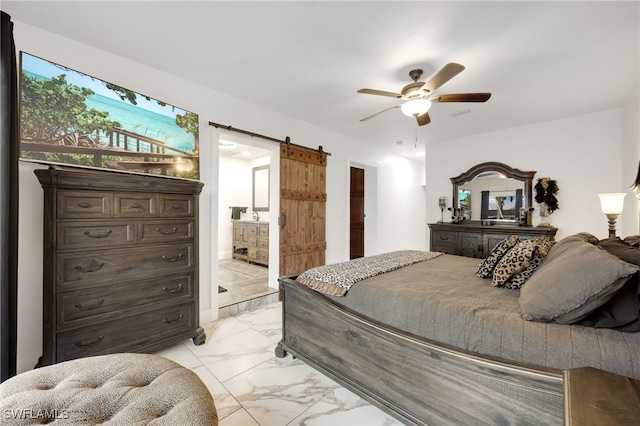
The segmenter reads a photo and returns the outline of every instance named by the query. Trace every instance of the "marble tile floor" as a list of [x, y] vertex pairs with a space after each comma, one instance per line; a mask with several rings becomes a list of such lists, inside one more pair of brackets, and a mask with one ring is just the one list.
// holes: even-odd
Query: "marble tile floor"
[[385, 413], [302, 362], [289, 356], [281, 359], [275, 356], [274, 350], [281, 337], [281, 302], [276, 302], [232, 316], [225, 317], [204, 325], [207, 338], [205, 344], [196, 347], [190, 339], [179, 344], [155, 353], [173, 360], [197, 373], [210, 390], [218, 412], [220, 426], [293, 426], [298, 425], [317, 426], [321, 425], [334, 426], [397, 426], [402, 424]]
[[244, 311], [251, 310], [263, 305], [273, 303], [278, 301], [278, 290], [268, 286], [268, 267], [251, 264], [241, 260], [227, 259], [220, 259], [218, 270], [218, 284], [226, 289], [226, 292], [219, 293], [218, 297], [219, 311], [219, 318], [237, 314]]

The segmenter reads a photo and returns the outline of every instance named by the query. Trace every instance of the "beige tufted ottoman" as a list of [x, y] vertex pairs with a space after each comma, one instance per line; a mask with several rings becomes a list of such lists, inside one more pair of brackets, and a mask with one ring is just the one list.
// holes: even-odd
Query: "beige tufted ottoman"
[[154, 355], [126, 353], [77, 359], [29, 371], [16, 376], [0, 384], [0, 425], [28, 425], [49, 423], [73, 425], [94, 425], [98, 424], [119, 425], [218, 425], [218, 420], [214, 402], [206, 386], [195, 373], [166, 358]]

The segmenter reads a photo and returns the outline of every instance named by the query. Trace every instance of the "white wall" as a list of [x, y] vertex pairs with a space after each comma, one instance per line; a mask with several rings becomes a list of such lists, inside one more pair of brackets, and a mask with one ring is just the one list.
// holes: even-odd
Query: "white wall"
[[[549, 217], [551, 224], [558, 228], [557, 239], [582, 231], [589, 232], [600, 238], [608, 237], [608, 222], [600, 208], [598, 193], [607, 192], [628, 192], [627, 198], [632, 198], [629, 186], [632, 180], [629, 176], [628, 165], [623, 164], [623, 157], [631, 156], [635, 168], [634, 177], [638, 166], [638, 148], [637, 127], [634, 137], [623, 138], [623, 114], [631, 114], [624, 109], [613, 109], [597, 113], [579, 116], [430, 144], [426, 146], [427, 220], [433, 222], [439, 220], [438, 196], [445, 195], [451, 203], [451, 184], [448, 178], [456, 176], [478, 163], [489, 161], [503, 162], [515, 168], [537, 171], [536, 178], [547, 176], [557, 180], [560, 189], [558, 195], [559, 209]], [[638, 207], [636, 201], [627, 204], [618, 225], [618, 236], [638, 234]], [[540, 223], [539, 209], [533, 212], [534, 225]], [[632, 133], [631, 127], [637, 126], [637, 102], [634, 123], [627, 132]], [[626, 220], [632, 216], [636, 220]]]
[[640, 82], [632, 92], [628, 102], [624, 107], [622, 113], [622, 136], [623, 140], [622, 145], [621, 161], [622, 175], [622, 188], [621, 192], [626, 192], [624, 211], [619, 218], [619, 222], [624, 230], [629, 230], [638, 229], [640, 226], [640, 202], [634, 195], [633, 191], [626, 191], [635, 180], [639, 172], [640, 162]]
[[[348, 168], [352, 161], [377, 167], [378, 217], [375, 232], [377, 243], [371, 254], [402, 248], [424, 249], [426, 245], [424, 229], [424, 189], [421, 185], [422, 165], [292, 118], [108, 53], [22, 23], [14, 16], [14, 32], [17, 49], [63, 65], [193, 112], [200, 116], [200, 155], [201, 179], [205, 184], [200, 200], [200, 310], [202, 323], [217, 318], [217, 290], [217, 279], [218, 227], [219, 205], [218, 183], [227, 184], [218, 174], [218, 131], [207, 124], [210, 120], [278, 138], [290, 136], [293, 143], [315, 148], [321, 145], [330, 153], [327, 169], [327, 263], [348, 259], [348, 235], [345, 231], [348, 218]], [[41, 353], [42, 260], [42, 191], [33, 173], [34, 164], [20, 163], [20, 202], [19, 234], [18, 371], [25, 371], [33, 367]], [[277, 258], [277, 252], [270, 247], [270, 259]], [[272, 225], [271, 235], [277, 234], [277, 225]], [[277, 191], [271, 198], [272, 205], [277, 197]], [[278, 170], [277, 164], [271, 170]]]
[[[233, 238], [230, 206], [248, 207], [246, 213], [241, 213], [241, 220], [252, 220], [252, 198], [253, 184], [252, 179], [254, 167], [269, 165], [270, 160], [269, 155], [252, 160], [246, 160], [241, 158], [220, 156], [219, 163], [219, 177], [223, 183], [219, 188], [218, 200], [219, 214], [218, 234], [217, 238], [218, 244], [218, 259], [231, 259]], [[259, 212], [260, 220], [267, 222], [270, 218], [270, 211]]]
[[245, 160], [221, 156], [219, 162], [219, 176], [223, 184], [219, 185], [218, 206], [219, 221], [218, 228], [218, 259], [227, 259], [232, 257], [232, 227], [230, 206], [247, 207], [247, 211], [242, 215], [244, 220], [251, 217], [252, 171], [251, 163]]

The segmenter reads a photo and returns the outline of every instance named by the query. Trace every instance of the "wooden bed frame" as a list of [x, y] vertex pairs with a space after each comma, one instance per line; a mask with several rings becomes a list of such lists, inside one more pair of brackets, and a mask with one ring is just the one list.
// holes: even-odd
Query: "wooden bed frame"
[[563, 424], [563, 371], [528, 366], [466, 352], [412, 335], [370, 320], [340, 306], [329, 298], [294, 281], [296, 276], [280, 278], [283, 298], [283, 336], [276, 349], [276, 356], [281, 358], [290, 353], [406, 424], [424, 425], [465, 424], [547, 424]]

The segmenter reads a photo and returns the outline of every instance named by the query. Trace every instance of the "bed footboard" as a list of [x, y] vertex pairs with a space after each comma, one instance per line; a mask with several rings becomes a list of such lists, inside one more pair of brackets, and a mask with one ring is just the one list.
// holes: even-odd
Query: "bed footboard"
[[286, 277], [280, 280], [283, 291], [283, 337], [276, 349], [276, 356], [283, 357], [290, 353], [405, 423], [418, 425], [471, 424], [536, 424], [563, 424], [563, 388], [561, 371], [537, 369], [486, 358], [445, 347], [372, 321], [346, 310], [322, 295]]

